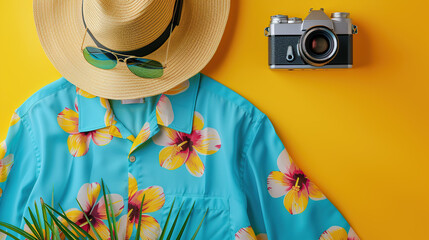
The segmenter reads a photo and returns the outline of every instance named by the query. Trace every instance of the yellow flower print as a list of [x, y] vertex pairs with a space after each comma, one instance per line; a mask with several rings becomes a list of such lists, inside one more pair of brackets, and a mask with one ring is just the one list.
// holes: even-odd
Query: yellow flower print
[[189, 88], [190, 84], [189, 80], [187, 80], [179, 84], [173, 88], [165, 92], [164, 93], [164, 94], [169, 95], [176, 95], [181, 93], [185, 91]]
[[161, 96], [156, 107], [156, 116], [158, 120], [158, 123], [164, 126], [168, 126], [169, 125], [173, 122], [174, 118], [173, 108], [172, 108], [170, 100], [166, 95], [176, 95], [184, 92], [188, 89], [190, 84], [188, 79], [173, 88], [165, 92]]
[[[0, 182], [5, 182], [13, 165], [14, 161], [14, 155], [10, 154], [6, 156], [7, 150], [7, 146], [6, 141], [4, 141], [0, 143]], [[14, 113], [10, 122], [10, 126], [12, 126], [18, 123], [20, 119], [20, 117], [15, 113]], [[3, 193], [3, 189], [1, 187], [0, 189], [0, 197], [1, 197]]]
[[[104, 128], [93, 131], [80, 133], [78, 129], [79, 125], [79, 113], [72, 110], [66, 107], [62, 112], [58, 114], [57, 119], [59, 126], [66, 132], [70, 134], [67, 141], [69, 150], [71, 154], [75, 157], [79, 157], [83, 156], [88, 152], [91, 139], [95, 144], [99, 146], [103, 146], [109, 144], [113, 137], [109, 132], [109, 127]], [[75, 109], [78, 111], [77, 104]]]
[[84, 97], [89, 98], [95, 98], [96, 96], [85, 91], [77, 87], [76, 86], [76, 90], [77, 94], [78, 94]]
[[106, 126], [110, 126], [109, 131], [110, 134], [116, 137], [122, 138], [122, 134], [119, 129], [116, 125], [117, 121], [116, 122], [115, 117], [112, 108], [111, 108], [109, 100], [104, 98], [100, 98], [101, 105], [106, 109], [105, 117], [104, 118], [105, 124]]
[[327, 230], [323, 232], [319, 239], [320, 240], [360, 240], [360, 239], [352, 228], [351, 227], [348, 233], [347, 232], [344, 228], [337, 226], [332, 226]]
[[157, 120], [158, 124], [160, 124], [164, 126], [168, 126], [169, 125], [173, 122], [174, 118], [174, 115], [171, 103], [168, 97], [164, 95], [162, 95], [159, 100], [156, 107], [156, 112]]
[[123, 215], [116, 223], [116, 229], [114, 229], [118, 231], [118, 240], [129, 240], [132, 234], [133, 229], [133, 225], [128, 223], [128, 219], [131, 212], [130, 210], [127, 215]]
[[161, 126], [160, 132], [154, 136], [153, 141], [158, 145], [165, 146], [159, 154], [160, 165], [164, 168], [171, 170], [177, 169], [185, 163], [189, 172], [196, 177], [200, 177], [203, 175], [205, 167], [197, 153], [205, 155], [210, 155], [215, 153], [221, 148], [221, 141], [218, 132], [212, 128], [207, 128], [203, 129], [204, 125], [204, 120], [200, 113], [196, 112], [194, 113], [193, 128], [191, 134], [182, 133], [166, 127]]
[[[147, 141], [149, 139], [151, 131], [149, 122], [146, 122], [143, 126], [138, 135], [135, 139], [133, 139], [133, 143], [129, 153], [130, 154], [136, 149], [143, 143]], [[128, 137], [130, 140], [133, 138]]]
[[108, 126], [109, 126], [116, 123], [115, 119], [114, 121], [114, 116], [113, 111], [110, 105], [109, 100], [104, 98], [100, 98], [100, 102], [102, 106], [106, 109], [105, 118], [104, 116], [105, 125]]
[[326, 198], [315, 184], [308, 179], [301, 169], [296, 166], [286, 151], [284, 149], [280, 154], [277, 160], [277, 164], [280, 170], [281, 171], [273, 171], [269, 174], [267, 182], [269, 192], [272, 197], [277, 198], [285, 195], [283, 203], [285, 207], [289, 212], [291, 214], [298, 214], [303, 212], [307, 206], [309, 197], [313, 200], [322, 200]]
[[174, 119], [174, 115], [171, 103], [169, 99], [166, 95], [176, 95], [181, 93], [185, 91], [189, 88], [190, 82], [189, 84], [189, 80], [186, 81], [167, 91], [162, 94], [157, 104], [156, 108], [156, 112], [158, 124], [160, 124], [164, 126], [168, 126], [172, 123]]
[[[14, 161], [13, 162], [14, 155], [12, 154], [10, 154], [5, 157], [7, 150], [6, 142], [4, 140], [1, 144], [0, 142], [0, 182], [5, 182], [9, 174], [9, 173]], [[0, 196], [2, 195], [2, 191], [0, 188]]]
[[249, 227], [241, 228], [235, 235], [235, 240], [268, 240], [267, 235], [263, 233], [259, 234], [256, 236], [251, 226], [247, 226]]
[[20, 118], [15, 112], [12, 116], [12, 118], [9, 125], [12, 126], [19, 122]]
[[0, 233], [0, 240], [4, 240], [6, 238], [6, 234], [5, 234], [1, 232]]
[[162, 208], [165, 202], [165, 197], [162, 186], [152, 186], [142, 190], [138, 190], [137, 182], [133, 175], [129, 172], [128, 177], [129, 182], [128, 195], [128, 214], [121, 217], [118, 223], [118, 233], [119, 239], [130, 239], [133, 231], [133, 226], [137, 229], [141, 204], [144, 195], [141, 220], [141, 230], [140, 235], [141, 239], [154, 240], [158, 239], [161, 232], [161, 227], [157, 220], [151, 216], [146, 214], [157, 211]]
[[[31, 235], [32, 236], [36, 239], [39, 238], [38, 236], [34, 235], [34, 234], [30, 227], [26, 224], [24, 226], [24, 231]], [[42, 231], [43, 236], [45, 236], [45, 229], [41, 229]], [[37, 229], [35, 225], [33, 224], [30, 225], [35, 229]], [[61, 233], [60, 233], [61, 235], [63, 234]], [[0, 239], [1, 240], [1, 237]]]
[[[99, 197], [101, 198], [97, 201], [100, 194], [101, 187], [99, 183], [95, 182], [93, 183], [87, 183], [83, 185], [80, 189], [78, 193], [77, 199], [82, 207], [83, 213], [80, 209], [74, 208], [70, 209], [66, 211], [66, 216], [72, 221], [78, 225], [82, 227], [83, 230], [89, 233], [92, 237], [96, 238], [95, 234], [86, 220], [84, 212], [90, 220], [96, 231], [102, 239], [110, 239], [110, 232], [108, 228], [102, 220], [107, 220], [106, 209], [107, 206], [104, 200], [104, 197]], [[122, 196], [118, 194], [107, 194], [106, 198], [111, 200], [112, 203], [111, 207], [116, 218], [122, 211], [124, 207], [124, 204]], [[65, 220], [60, 218], [60, 221], [67, 226], [69, 225]]]

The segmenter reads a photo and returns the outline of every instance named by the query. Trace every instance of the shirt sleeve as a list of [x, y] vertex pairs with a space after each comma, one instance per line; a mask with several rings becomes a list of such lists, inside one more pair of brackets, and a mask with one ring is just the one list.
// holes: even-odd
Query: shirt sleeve
[[15, 112], [11, 120], [6, 139], [0, 145], [0, 221], [8, 223], [18, 227], [22, 227], [23, 221], [22, 216], [27, 204], [27, 200], [36, 180], [37, 160], [38, 156], [35, 150], [35, 141], [31, 134], [29, 121], [25, 118], [20, 118]]
[[243, 185], [247, 200], [247, 205], [249, 220], [257, 239], [297, 239], [301, 240], [328, 239], [359, 239], [356, 234], [345, 219], [332, 203], [330, 202], [316, 185], [292, 160], [278, 136], [270, 120], [264, 115], [253, 130], [246, 150], [244, 166]]

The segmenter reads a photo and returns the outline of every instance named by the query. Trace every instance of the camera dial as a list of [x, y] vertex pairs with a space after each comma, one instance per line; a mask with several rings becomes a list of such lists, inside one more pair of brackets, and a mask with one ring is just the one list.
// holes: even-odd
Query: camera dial
[[288, 23], [301, 23], [302, 22], [302, 18], [294, 17], [292, 17], [288, 19]]
[[331, 18], [334, 19], [343, 19], [350, 18], [350, 13], [346, 12], [335, 12], [331, 13]]
[[272, 24], [281, 23], [287, 23], [288, 21], [288, 17], [287, 15], [283, 15], [279, 14], [277, 15], [271, 16], [271, 22]]

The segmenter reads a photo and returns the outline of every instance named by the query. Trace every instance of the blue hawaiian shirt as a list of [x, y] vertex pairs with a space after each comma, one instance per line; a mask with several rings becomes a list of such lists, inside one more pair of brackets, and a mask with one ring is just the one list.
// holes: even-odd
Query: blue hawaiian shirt
[[[140, 210], [142, 214], [140, 238], [145, 239], [157, 239], [164, 228], [169, 229], [173, 220], [166, 225], [167, 216], [172, 208], [172, 216], [178, 215], [178, 223], [184, 222], [190, 209], [194, 207], [182, 239], [191, 239], [202, 219], [202, 224], [196, 239], [297, 239], [301, 240], [328, 239], [358, 239], [357, 235], [341, 214], [316, 185], [292, 160], [267, 116], [241, 96], [207, 76], [200, 73], [165, 93], [129, 102], [102, 98], [90, 94], [61, 78], [38, 91], [19, 107], [13, 115], [6, 140], [0, 144], [0, 220], [30, 231], [23, 218], [30, 218], [28, 208], [34, 210], [34, 202], [40, 203], [41, 198], [58, 209], [60, 205], [70, 220], [80, 225], [91, 235], [95, 237], [95, 231], [86, 224], [85, 214], [89, 217], [97, 233], [104, 239], [110, 238], [102, 186], [102, 180], [108, 188], [108, 197], [113, 202], [110, 206], [116, 217], [119, 239], [131, 239], [136, 235]], [[181, 228], [175, 228], [174, 237]], [[0, 239], [5, 238], [4, 234], [0, 233]]]

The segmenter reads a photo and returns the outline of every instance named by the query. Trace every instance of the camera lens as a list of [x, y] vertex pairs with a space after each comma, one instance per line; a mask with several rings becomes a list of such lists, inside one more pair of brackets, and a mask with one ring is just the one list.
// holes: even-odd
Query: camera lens
[[325, 65], [331, 61], [336, 55], [338, 51], [338, 39], [335, 33], [334, 33], [329, 29], [325, 27], [317, 26], [309, 29], [302, 35], [300, 40], [299, 49], [302, 54], [301, 55], [306, 62], [314, 66], [321, 66]]
[[322, 54], [326, 52], [329, 48], [329, 43], [327, 38], [323, 36], [315, 36], [311, 41], [311, 51], [316, 54]]

